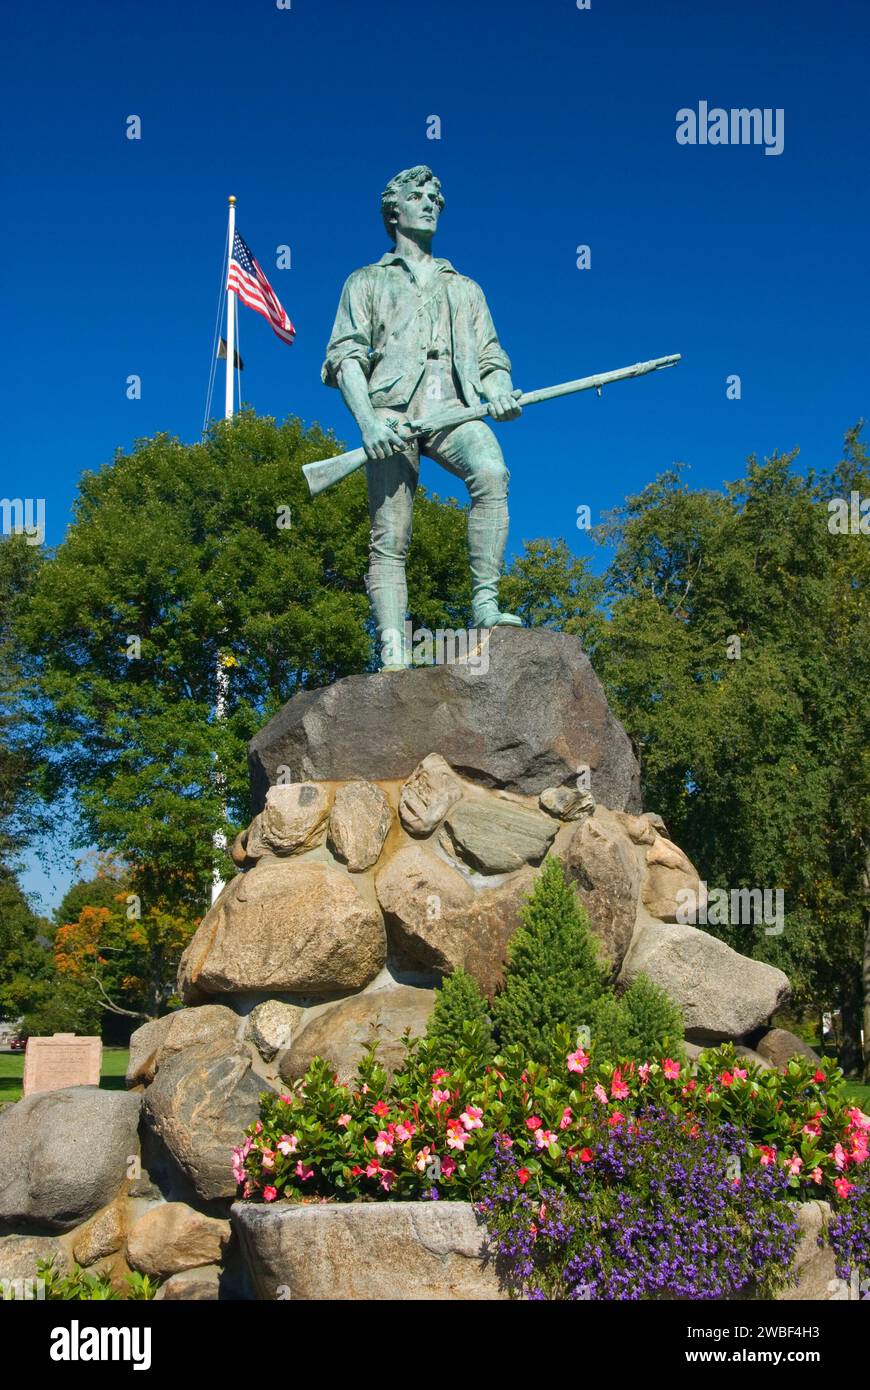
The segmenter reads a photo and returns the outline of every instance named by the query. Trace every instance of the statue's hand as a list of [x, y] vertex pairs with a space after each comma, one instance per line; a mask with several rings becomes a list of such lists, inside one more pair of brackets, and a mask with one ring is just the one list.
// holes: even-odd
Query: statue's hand
[[363, 447], [369, 460], [385, 459], [396, 453], [404, 451], [407, 447], [407, 441], [390, 426], [389, 422], [383, 419], [376, 419], [362, 428]]
[[489, 401], [489, 414], [495, 421], [503, 421], [515, 419], [522, 414], [522, 408], [511, 393], [503, 393]]

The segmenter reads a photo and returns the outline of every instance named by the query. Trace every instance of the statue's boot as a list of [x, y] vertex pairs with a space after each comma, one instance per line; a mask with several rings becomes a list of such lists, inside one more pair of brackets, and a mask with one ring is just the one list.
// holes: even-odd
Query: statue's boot
[[407, 609], [407, 586], [404, 562], [397, 560], [389, 560], [379, 556], [377, 564], [372, 563], [367, 578], [367, 586], [376, 628], [382, 670], [390, 672], [406, 669], [411, 665], [411, 657], [405, 638], [405, 625]]
[[508, 532], [508, 519], [506, 503], [500, 501], [481, 499], [473, 503], [468, 519], [468, 538], [472, 583], [472, 622], [475, 627], [488, 628], [499, 626], [522, 626], [522, 620], [519, 616], [500, 610], [498, 604], [498, 587]]

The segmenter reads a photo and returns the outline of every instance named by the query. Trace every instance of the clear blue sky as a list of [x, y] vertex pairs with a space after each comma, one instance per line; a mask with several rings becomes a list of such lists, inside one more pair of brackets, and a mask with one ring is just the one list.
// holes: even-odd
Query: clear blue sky
[[[716, 486], [740, 473], [745, 455], [801, 446], [801, 467], [832, 465], [845, 429], [868, 410], [867, 67], [870, 9], [865, 0], [729, 0], [595, 0], [586, 12], [570, 0], [451, 0], [412, 5], [373, 0], [296, 0], [284, 11], [271, 0], [153, 0], [134, 6], [99, 0], [84, 7], [50, 1], [5, 11], [3, 183], [7, 218], [3, 495], [46, 498], [48, 543], [62, 540], [80, 473], [159, 429], [193, 441], [202, 424], [229, 193], [238, 197], [238, 225], [298, 327], [290, 349], [251, 311], [240, 309], [244, 398], [260, 412], [318, 422], [356, 443], [339, 395], [321, 385], [318, 373], [341, 285], [350, 270], [384, 253], [378, 195], [399, 168], [428, 161], [441, 177], [447, 201], [435, 250], [483, 284], [518, 385], [526, 389], [676, 351], [685, 359], [675, 372], [535, 409], [500, 431], [512, 476], [512, 548], [536, 536], [564, 536], [581, 555], [595, 548], [574, 524], [579, 503], [596, 517], [678, 459], [691, 465], [690, 482]], [[784, 148], [677, 145], [675, 112], [705, 100], [712, 106], [784, 109]], [[131, 372], [142, 376], [142, 400], [127, 401], [124, 382]], [[424, 465], [424, 482], [454, 493], [435, 465]], [[272, 271], [282, 243], [292, 246], [292, 270]], [[741, 376], [742, 400], [726, 400], [726, 376]], [[576, 269], [575, 247], [591, 246], [592, 269]], [[130, 114], [142, 117], [142, 140], [125, 138]], [[427, 116], [441, 118], [441, 140], [426, 139]], [[55, 898], [37, 867], [27, 881]]]

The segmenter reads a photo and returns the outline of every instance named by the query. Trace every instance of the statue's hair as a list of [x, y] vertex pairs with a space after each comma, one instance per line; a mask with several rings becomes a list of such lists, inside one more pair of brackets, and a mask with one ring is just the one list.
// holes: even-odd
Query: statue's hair
[[434, 174], [430, 167], [425, 165], [418, 165], [400, 172], [390, 180], [381, 196], [381, 212], [387, 234], [391, 241], [395, 243], [394, 223], [399, 196], [409, 188], [429, 183], [435, 186], [439, 208], [443, 208], [445, 204], [440, 181]]

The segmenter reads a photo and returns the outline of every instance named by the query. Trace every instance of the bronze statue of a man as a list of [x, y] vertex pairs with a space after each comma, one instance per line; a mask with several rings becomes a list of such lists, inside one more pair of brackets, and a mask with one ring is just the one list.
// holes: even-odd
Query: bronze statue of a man
[[479, 419], [428, 433], [409, 443], [395, 431], [402, 420], [422, 418], [446, 402], [471, 406], [488, 400], [492, 419], [509, 420], [521, 414], [513, 393], [510, 360], [500, 345], [481, 287], [457, 272], [448, 260], [432, 257], [432, 241], [444, 203], [440, 182], [428, 166], [422, 165], [398, 173], [388, 184], [381, 198], [383, 222], [394, 247], [383, 258], [352, 273], [344, 285], [322, 372], [323, 382], [338, 387], [360, 430], [366, 454], [371, 534], [367, 585], [385, 669], [408, 666], [410, 659], [404, 637], [407, 603], [405, 564], [412, 533], [412, 511], [421, 452], [464, 481], [469, 491], [468, 539], [473, 589], [473, 621], [476, 626], [520, 625], [521, 619], [498, 609], [497, 592], [508, 531], [507, 472], [498, 441], [488, 425]]

